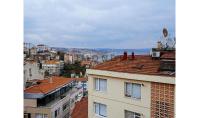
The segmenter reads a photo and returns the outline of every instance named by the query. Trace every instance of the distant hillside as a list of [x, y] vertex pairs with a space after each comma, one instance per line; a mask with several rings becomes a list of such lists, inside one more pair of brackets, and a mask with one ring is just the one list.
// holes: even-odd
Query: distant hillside
[[50, 47], [57, 50], [58, 51], [68, 52], [79, 53], [85, 54], [86, 53], [91, 53], [106, 54], [121, 55], [122, 55], [124, 51], [127, 51], [128, 54], [131, 54], [133, 51], [134, 53], [139, 55], [140, 54], [149, 54], [150, 50], [150, 48], [138, 49], [117, 49], [101, 48], [90, 49], [84, 48], [64, 48], [54, 47]]

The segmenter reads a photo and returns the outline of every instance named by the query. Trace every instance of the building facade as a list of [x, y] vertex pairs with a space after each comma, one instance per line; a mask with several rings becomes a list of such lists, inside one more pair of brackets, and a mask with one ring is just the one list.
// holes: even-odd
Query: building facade
[[64, 54], [64, 62], [68, 64], [70, 64], [74, 63], [73, 59], [74, 61], [73, 56], [74, 55], [69, 54]]
[[74, 79], [70, 78], [56, 77], [52, 77], [51, 79], [47, 79], [39, 81], [38, 80], [38, 84], [25, 89], [24, 92], [24, 118], [69, 118], [70, 116], [70, 101], [71, 91], [74, 85]]
[[62, 70], [63, 70], [64, 66], [64, 62], [63, 61], [51, 60], [47, 60], [49, 61], [44, 61], [46, 62], [42, 63], [42, 68], [44, 71], [48, 71], [50, 75], [60, 75]]
[[24, 89], [26, 87], [26, 83], [29, 81], [36, 80], [40, 80], [44, 79], [44, 72], [41, 68], [40, 70], [39, 64], [35, 61], [31, 60], [32, 61], [25, 61], [24, 64]]
[[124, 55], [102, 63], [91, 69], [87, 69], [88, 79], [88, 118], [151, 118], [174, 118], [175, 114], [175, 71], [173, 71], [173, 65], [169, 63], [174, 61], [174, 57], [169, 56], [170, 52], [166, 54], [161, 52], [161, 57], [155, 58], [148, 55], [134, 55], [134, 53], [129, 57], [126, 52]]

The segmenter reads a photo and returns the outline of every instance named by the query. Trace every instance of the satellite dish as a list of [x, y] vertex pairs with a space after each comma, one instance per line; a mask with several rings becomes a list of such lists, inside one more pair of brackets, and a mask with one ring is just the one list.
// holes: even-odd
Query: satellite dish
[[166, 37], [168, 36], [168, 30], [165, 28], [163, 28], [163, 36]]

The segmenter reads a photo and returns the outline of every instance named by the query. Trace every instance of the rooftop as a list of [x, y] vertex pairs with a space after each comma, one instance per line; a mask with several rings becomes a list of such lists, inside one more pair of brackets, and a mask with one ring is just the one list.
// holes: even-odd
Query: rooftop
[[[137, 74], [155, 75], [166, 76], [175, 76], [175, 74], [168, 72], [166, 72], [160, 71], [160, 59], [151, 59], [153, 58], [149, 55], [134, 55], [134, 59], [132, 59], [132, 56], [127, 55], [127, 59], [123, 59], [123, 54], [122, 56], [118, 56], [112, 59], [97, 65], [91, 69], [100, 70], [112, 71], [121, 72]], [[169, 54], [163, 54], [164, 58], [174, 58], [175, 60], [175, 53], [173, 54]]]
[[38, 80], [37, 82], [40, 84], [34, 85], [25, 89], [24, 92], [27, 93], [37, 93], [46, 94], [63, 86], [72, 82], [75, 78], [69, 78], [61, 77], [53, 76], [52, 78], [52, 82], [50, 82], [50, 79]]
[[56, 60], [48, 60], [44, 62], [46, 63], [44, 64], [58, 64], [60, 62]]
[[75, 78], [76, 81], [82, 81], [80, 82], [87, 81], [89, 80], [86, 78]]
[[81, 62], [81, 65], [89, 65], [93, 62], [91, 61], [85, 61], [85, 60]]
[[80, 115], [81, 117], [82, 118], [88, 118], [88, 97], [84, 97], [86, 98], [82, 98], [81, 101], [77, 102], [73, 111], [71, 115], [72, 117], [73, 118], [79, 118]]
[[33, 64], [37, 63], [37, 61], [29, 59], [24, 60], [25, 63]]
[[175, 59], [175, 53], [164, 53], [161, 57], [161, 58], [168, 59]]

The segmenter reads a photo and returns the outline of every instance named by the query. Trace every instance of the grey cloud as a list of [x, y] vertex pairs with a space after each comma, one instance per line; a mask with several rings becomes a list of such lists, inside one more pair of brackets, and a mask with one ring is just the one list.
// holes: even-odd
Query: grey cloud
[[[84, 47], [93, 48], [93, 46], [97, 47], [118, 48], [138, 48], [151, 47], [157, 40], [160, 37], [162, 28], [165, 26], [167, 26], [171, 32], [171, 34], [175, 35], [175, 0], [141, 0], [97, 0], [31, 0], [25, 0], [24, 8], [25, 30], [25, 41], [28, 41], [36, 43], [46, 43], [58, 46], [69, 47], [81, 47], [82, 43]], [[117, 45], [119, 41], [120, 45]]]

